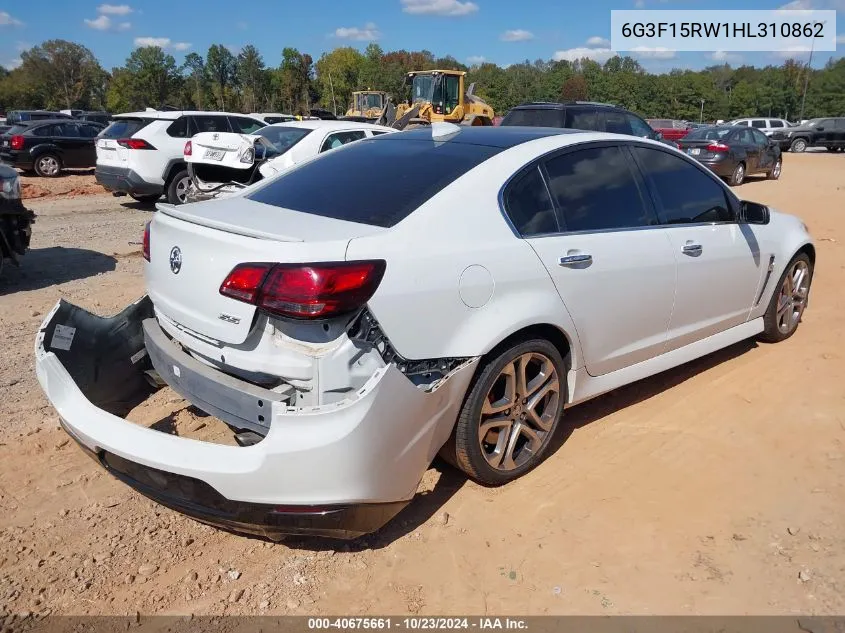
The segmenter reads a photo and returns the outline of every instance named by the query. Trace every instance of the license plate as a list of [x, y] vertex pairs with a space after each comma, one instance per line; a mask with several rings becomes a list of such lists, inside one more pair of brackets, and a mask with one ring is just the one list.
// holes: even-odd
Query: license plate
[[222, 150], [217, 150], [207, 149], [204, 154], [204, 158], [207, 159], [218, 160], [222, 160], [226, 152]]
[[694, 156], [699, 155], [701, 150], [698, 148], [692, 148], [688, 150], [688, 154]]

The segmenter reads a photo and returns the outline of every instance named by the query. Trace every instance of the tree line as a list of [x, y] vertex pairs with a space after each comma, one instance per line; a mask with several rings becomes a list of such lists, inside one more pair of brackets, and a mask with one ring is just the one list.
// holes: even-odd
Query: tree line
[[575, 61], [529, 60], [502, 68], [489, 62], [468, 67], [451, 56], [438, 58], [428, 51], [386, 51], [373, 42], [364, 51], [344, 46], [325, 53], [317, 60], [294, 48], [283, 48], [278, 65], [268, 64], [257, 48], [249, 44], [235, 53], [221, 44], [212, 44], [204, 56], [190, 52], [181, 65], [164, 49], [154, 46], [135, 48], [122, 66], [106, 71], [86, 46], [65, 40], [48, 40], [22, 53], [20, 66], [10, 71], [0, 67], [0, 110], [37, 108], [107, 110], [113, 113], [168, 106], [184, 109], [282, 112], [302, 115], [315, 106], [342, 114], [351, 102], [351, 91], [361, 89], [383, 90], [402, 99], [404, 75], [409, 71], [439, 68], [465, 70], [477, 93], [499, 114], [524, 101], [590, 100], [613, 103], [649, 117], [714, 120], [748, 116], [767, 116], [797, 119], [801, 110], [805, 82], [808, 87], [803, 112], [804, 118], [845, 115], [845, 59], [831, 60], [822, 69], [809, 69], [803, 61], [787, 60], [781, 65], [765, 67], [714, 65], [698, 71], [676, 69], [666, 74], [650, 74], [632, 57], [615, 56], [602, 64], [587, 58]]

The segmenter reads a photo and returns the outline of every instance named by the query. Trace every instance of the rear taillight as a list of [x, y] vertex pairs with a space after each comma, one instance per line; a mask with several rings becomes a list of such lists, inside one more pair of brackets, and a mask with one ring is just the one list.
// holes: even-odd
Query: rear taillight
[[116, 140], [117, 144], [128, 149], [139, 150], [155, 150], [156, 148], [146, 141], [142, 139], [132, 138], [123, 138]]
[[236, 266], [220, 287], [220, 294], [255, 305], [271, 313], [283, 316], [308, 319], [329, 317], [354, 311], [365, 305], [375, 292], [383, 276], [386, 265], [383, 260], [302, 264], [247, 263]]
[[10, 140], [10, 148], [14, 150], [19, 150], [23, 148], [25, 140], [22, 135], [13, 135]]
[[715, 142], [709, 144], [706, 149], [711, 152], [726, 152], [729, 150], [729, 146], [725, 144], [719, 142]]
[[191, 156], [192, 154], [192, 143], [189, 139], [189, 141], [187, 141], [184, 147], [183, 154], [185, 156]]
[[148, 221], [145, 226], [143, 237], [143, 241], [142, 252], [144, 259], [149, 262], [150, 260], [150, 222]]

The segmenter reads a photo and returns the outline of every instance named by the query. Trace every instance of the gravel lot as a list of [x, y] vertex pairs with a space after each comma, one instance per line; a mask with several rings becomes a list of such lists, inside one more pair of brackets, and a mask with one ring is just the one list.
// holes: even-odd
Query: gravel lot
[[[415, 502], [380, 533], [352, 544], [299, 540], [274, 544], [205, 527], [148, 501], [99, 470], [58, 428], [56, 412], [45, 401], [34, 375], [32, 342], [42, 317], [60, 297], [103, 314], [114, 313], [143, 293], [139, 239], [151, 209], [105, 195], [48, 195], [28, 201], [38, 215], [32, 246], [20, 269], [5, 267], [0, 289], [0, 611], [64, 614], [223, 614], [246, 613], [295, 614], [740, 614], [845, 613], [845, 326], [845, 154], [787, 154], [781, 181], [750, 180], [738, 194], [802, 216], [817, 239], [818, 261], [810, 306], [798, 334], [781, 345], [744, 343], [569, 410], [558, 448], [545, 464], [525, 478], [498, 490], [479, 487], [439, 463], [426, 474]], [[186, 407], [166, 391], [157, 394], [155, 406]]]

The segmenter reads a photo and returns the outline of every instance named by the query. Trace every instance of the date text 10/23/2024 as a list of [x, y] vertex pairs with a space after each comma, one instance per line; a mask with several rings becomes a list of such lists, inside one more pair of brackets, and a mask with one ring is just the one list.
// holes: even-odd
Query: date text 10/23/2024
[[379, 617], [339, 617], [335, 618], [308, 618], [308, 630], [429, 630], [434, 631], [457, 630], [524, 630], [528, 628], [525, 620], [520, 618], [502, 617], [405, 617], [401, 618]]

